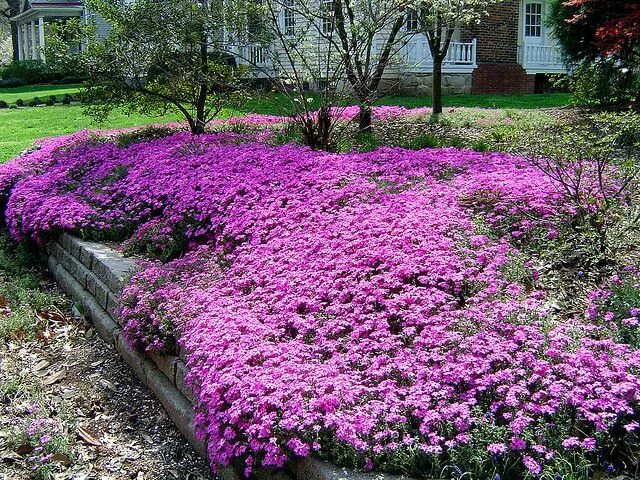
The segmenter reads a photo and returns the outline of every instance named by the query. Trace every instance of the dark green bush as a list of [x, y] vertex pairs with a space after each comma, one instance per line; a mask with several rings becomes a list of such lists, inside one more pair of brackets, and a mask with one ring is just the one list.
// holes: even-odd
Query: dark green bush
[[9, 104], [5, 101], [4, 100], [0, 100], [0, 109], [4, 109], [9, 108]]
[[43, 103], [43, 102], [39, 97], [35, 97], [30, 101], [28, 102], [28, 106], [33, 107], [44, 104]]
[[415, 150], [419, 150], [427, 148], [440, 148], [442, 145], [442, 140], [437, 136], [432, 134], [423, 134], [413, 138], [411, 138], [405, 143], [401, 143], [400, 146], [410, 149]]
[[0, 87], [16, 87], [41, 83], [75, 83], [82, 80], [66, 71], [61, 67], [35, 60], [30, 60], [26, 61], [15, 61], [4, 67], [0, 67]]
[[127, 132], [121, 133], [118, 135], [116, 140], [119, 147], [125, 148], [135, 143], [142, 142], [146, 142], [151, 140], [165, 137], [176, 132], [174, 128], [162, 126], [149, 126]]
[[63, 98], [62, 103], [65, 105], [69, 105], [73, 100], [73, 96], [69, 94], [65, 94]]
[[640, 88], [640, 73], [621, 67], [614, 60], [603, 60], [593, 63], [587, 60], [577, 67], [571, 79], [571, 87], [578, 105], [594, 108], [624, 105], [628, 104], [634, 100]]
[[18, 107], [22, 107], [26, 105], [25, 104], [24, 100], [20, 99], [18, 99], [15, 101], [15, 105]]

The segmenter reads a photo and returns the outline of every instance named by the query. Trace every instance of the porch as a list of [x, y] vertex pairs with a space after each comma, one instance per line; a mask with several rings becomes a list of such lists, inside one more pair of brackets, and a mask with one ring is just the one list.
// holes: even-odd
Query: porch
[[527, 73], [531, 74], [540, 73], [567, 73], [568, 69], [563, 59], [561, 48], [556, 45], [549, 45], [529, 44], [525, 43], [519, 47], [519, 61]]
[[[406, 42], [399, 51], [400, 60], [406, 71], [416, 73], [424, 73], [431, 72], [433, 67], [433, 60], [427, 40], [423, 35], [415, 35]], [[471, 73], [477, 66], [477, 42], [475, 38], [469, 42], [451, 42], [447, 55], [443, 63], [443, 73]]]
[[16, 24], [18, 33], [18, 56], [20, 60], [38, 60], [45, 61], [44, 51], [46, 39], [46, 24], [50, 22], [72, 18], [82, 18], [84, 15], [84, 7], [82, 2], [73, 0], [53, 2], [49, 0], [42, 0], [38, 1], [34, 0], [29, 3], [27, 8], [19, 14], [11, 19]]

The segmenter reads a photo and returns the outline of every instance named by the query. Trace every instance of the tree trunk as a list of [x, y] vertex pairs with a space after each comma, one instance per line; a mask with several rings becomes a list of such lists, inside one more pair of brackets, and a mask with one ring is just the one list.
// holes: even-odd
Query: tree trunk
[[442, 104], [442, 69], [443, 57], [439, 55], [433, 55], [433, 73], [432, 96], [432, 115], [440, 115], [443, 109]]
[[359, 131], [362, 133], [370, 133], [372, 130], [372, 107], [365, 103], [361, 103], [359, 110]]
[[320, 149], [325, 150], [329, 150], [331, 141], [331, 115], [330, 108], [326, 106], [322, 106], [318, 112], [318, 136], [317, 145]]
[[11, 30], [11, 34], [13, 50], [13, 61], [19, 61], [19, 47], [18, 30], [17, 26], [14, 21], [10, 23]]

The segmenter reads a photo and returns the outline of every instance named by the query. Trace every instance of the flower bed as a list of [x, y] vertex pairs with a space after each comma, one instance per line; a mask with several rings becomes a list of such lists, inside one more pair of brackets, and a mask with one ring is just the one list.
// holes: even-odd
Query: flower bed
[[115, 140], [82, 133], [62, 140], [44, 142], [41, 149], [0, 169], [8, 225], [14, 237], [39, 242], [63, 229], [93, 237], [123, 240], [125, 250], [150, 257], [147, 268], [135, 276], [123, 295], [128, 341], [145, 350], [173, 350], [177, 341], [187, 353], [191, 380], [197, 397], [197, 426], [207, 437], [213, 467], [240, 461], [248, 474], [255, 465], [282, 466], [289, 457], [318, 453], [344, 464], [437, 477], [445, 469], [453, 477], [468, 472], [480, 478], [518, 478], [559, 474], [574, 479], [598, 469], [621, 468], [637, 427], [640, 354], [619, 342], [589, 317], [561, 318], [549, 311], [527, 244], [553, 236], [568, 214], [558, 187], [547, 177], [518, 157], [450, 149], [413, 151], [386, 147], [370, 153], [327, 154], [292, 145], [276, 146], [228, 132], [194, 137], [185, 132], [122, 146]]

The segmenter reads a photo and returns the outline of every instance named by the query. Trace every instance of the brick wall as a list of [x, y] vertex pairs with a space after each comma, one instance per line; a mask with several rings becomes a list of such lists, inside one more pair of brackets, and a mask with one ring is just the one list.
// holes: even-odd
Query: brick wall
[[478, 25], [465, 29], [464, 35], [465, 39], [476, 38], [478, 42], [477, 49], [477, 57], [478, 63], [517, 63], [517, 48], [519, 28], [519, 0], [506, 0], [490, 8], [488, 16], [484, 17]]
[[535, 81], [535, 75], [528, 75], [522, 67], [516, 63], [484, 63], [479, 64], [472, 77], [472, 93], [476, 94], [503, 93], [534, 93]]
[[520, 26], [520, 0], [506, 0], [489, 8], [489, 15], [483, 18], [479, 25], [465, 29], [462, 36], [466, 41], [477, 38], [477, 59], [478, 67], [474, 72], [472, 79], [472, 93], [534, 93], [535, 76], [526, 74], [525, 70], [518, 64], [518, 38]]

